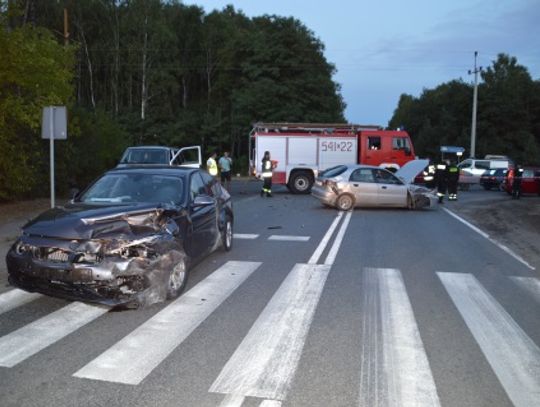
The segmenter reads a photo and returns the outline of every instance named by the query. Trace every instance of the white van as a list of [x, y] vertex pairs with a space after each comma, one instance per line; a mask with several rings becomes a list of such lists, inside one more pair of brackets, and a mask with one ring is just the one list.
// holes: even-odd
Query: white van
[[469, 159], [471, 158], [465, 160], [458, 164], [458, 168], [460, 169], [459, 184], [478, 184], [481, 176], [486, 170], [502, 168], [507, 170], [509, 166], [509, 160], [491, 159]]

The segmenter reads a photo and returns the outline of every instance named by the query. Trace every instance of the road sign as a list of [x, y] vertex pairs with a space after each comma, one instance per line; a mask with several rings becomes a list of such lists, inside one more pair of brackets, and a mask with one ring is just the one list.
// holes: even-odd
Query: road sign
[[67, 139], [67, 121], [66, 106], [49, 106], [43, 108], [42, 125], [42, 139], [50, 139], [52, 134], [54, 139]]
[[67, 139], [67, 121], [66, 106], [49, 106], [43, 108], [42, 121], [42, 139], [50, 139], [50, 182], [51, 204], [51, 208], [54, 208], [55, 204], [55, 188], [54, 165], [54, 139]]

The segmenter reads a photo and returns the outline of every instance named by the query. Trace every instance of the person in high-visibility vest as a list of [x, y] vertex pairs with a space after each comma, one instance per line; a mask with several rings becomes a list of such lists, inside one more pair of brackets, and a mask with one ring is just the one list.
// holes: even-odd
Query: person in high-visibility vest
[[214, 177], [218, 177], [218, 165], [216, 160], [217, 154], [216, 152], [213, 152], [209, 159], [207, 161], [207, 170], [210, 175]]
[[445, 162], [441, 162], [436, 165], [435, 177], [437, 189], [437, 194], [439, 203], [443, 203], [444, 197], [445, 197], [447, 188], [448, 172], [447, 166]]
[[457, 200], [457, 195], [459, 176], [459, 169], [456, 163], [453, 160], [448, 167], [448, 200]]
[[271, 189], [272, 185], [272, 176], [273, 164], [270, 158], [270, 151], [265, 151], [262, 161], [262, 171], [261, 175], [263, 179], [263, 186], [261, 190], [260, 195], [262, 198], [266, 194], [267, 197], [272, 197], [272, 193]]

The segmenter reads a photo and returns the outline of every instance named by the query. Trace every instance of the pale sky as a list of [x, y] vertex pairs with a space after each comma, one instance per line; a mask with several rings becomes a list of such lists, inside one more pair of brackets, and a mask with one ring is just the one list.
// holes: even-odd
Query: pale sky
[[540, 0], [381, 0], [377, 1], [353, 0], [184, 0], [183, 4], [193, 4], [203, 7], [206, 12], [223, 9], [229, 3], [249, 17], [271, 14], [288, 17], [292, 16], [303, 22], [325, 45], [325, 57], [338, 68], [334, 78], [341, 86], [341, 92], [347, 105], [345, 116], [350, 123], [387, 125], [402, 93], [419, 96], [424, 88], [431, 88], [454, 79], [472, 82], [473, 78], [466, 72], [474, 67], [474, 51], [478, 51], [478, 66], [490, 66], [500, 52], [517, 57], [518, 63], [527, 67], [535, 80], [540, 79]]

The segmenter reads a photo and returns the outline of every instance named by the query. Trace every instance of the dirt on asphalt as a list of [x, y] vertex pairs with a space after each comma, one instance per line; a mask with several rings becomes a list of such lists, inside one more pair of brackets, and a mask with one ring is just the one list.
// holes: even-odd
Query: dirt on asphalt
[[483, 231], [489, 234], [491, 238], [508, 247], [540, 272], [540, 196], [523, 196], [519, 199], [513, 199], [505, 193], [496, 191], [490, 192], [482, 191], [481, 196], [452, 207], [453, 211], [473, 224]]

